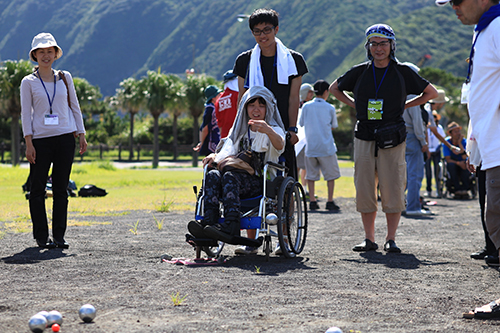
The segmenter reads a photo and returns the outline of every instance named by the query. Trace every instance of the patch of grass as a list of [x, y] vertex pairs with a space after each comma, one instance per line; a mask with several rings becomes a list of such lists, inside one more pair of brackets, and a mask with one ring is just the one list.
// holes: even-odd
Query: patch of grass
[[139, 220], [138, 220], [132, 225], [133, 224], [129, 225], [129, 226], [133, 227], [132, 228], [128, 230], [131, 231], [134, 235], [138, 235], [138, 230]]
[[[77, 214], [85, 216], [110, 216], [125, 215], [131, 210], [143, 210], [169, 212], [176, 211], [193, 211], [195, 206], [195, 199], [192, 191], [193, 185], [200, 187], [202, 179], [202, 169], [191, 170], [143, 169], [139, 170], [123, 169], [115, 169], [110, 162], [94, 162], [92, 163], [74, 163], [72, 170], [71, 178], [79, 188], [87, 184], [92, 184], [105, 189], [109, 194], [104, 197], [91, 197], [85, 198], [79, 197], [69, 198], [69, 204], [68, 211], [72, 214]], [[25, 183], [29, 173], [29, 169], [25, 167], [14, 167], [0, 163], [0, 221], [19, 224], [17, 228], [11, 224], [8, 229], [5, 224], [0, 229], [27, 231], [31, 231], [30, 221], [29, 206], [20, 186]], [[335, 192], [334, 197], [354, 197], [354, 185], [352, 177], [342, 177], [335, 182]], [[327, 184], [322, 180], [316, 183], [316, 191], [318, 196], [327, 197]], [[349, 161], [339, 161], [341, 168], [352, 167], [353, 163]], [[52, 198], [48, 198], [45, 203], [49, 213], [52, 206]], [[165, 198], [176, 198], [169, 201]]]
[[165, 213], [166, 212], [170, 212], [172, 206], [174, 202], [174, 200], [173, 199], [169, 200], [167, 200], [164, 198], [155, 208], [156, 211], [159, 212]]
[[160, 221], [158, 220], [154, 214], [152, 214], [155, 222], [155, 224], [158, 230], [162, 230], [162, 229], [164, 222], [165, 218], [164, 218]]
[[111, 225], [114, 223], [110, 222], [104, 222], [90, 221], [82, 220], [84, 221], [78, 220], [68, 220], [68, 226], [83, 226], [102, 225]]
[[170, 295], [172, 302], [174, 306], [179, 306], [183, 303], [187, 296], [187, 293], [186, 295], [181, 297], [180, 294], [180, 292], [175, 293], [177, 294], [172, 294]]
[[[125, 216], [130, 214], [130, 212], [129, 211], [119, 212], [101, 212], [95, 211], [87, 212], [81, 211], [83, 212], [78, 212], [78, 215], [83, 216]], [[73, 212], [77, 212], [77, 210], [73, 210]]]
[[256, 270], [256, 274], [260, 274], [261, 272], [260, 267], [256, 266], [254, 266]]

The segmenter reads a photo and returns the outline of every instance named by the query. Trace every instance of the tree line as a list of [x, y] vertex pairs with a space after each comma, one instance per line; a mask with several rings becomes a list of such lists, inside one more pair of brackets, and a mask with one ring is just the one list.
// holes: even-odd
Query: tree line
[[[147, 110], [153, 118], [153, 168], [157, 168], [159, 163], [159, 119], [162, 114], [168, 113], [172, 119], [173, 152], [174, 160], [178, 158], [178, 118], [185, 114], [192, 118], [192, 142], [196, 144], [199, 140], [199, 119], [203, 112], [205, 100], [204, 89], [209, 85], [222, 85], [215, 79], [207, 75], [189, 74], [184, 80], [175, 75], [162, 73], [160, 68], [156, 71], [148, 71], [145, 76], [139, 79], [133, 78], [128, 78], [122, 81], [114, 96], [103, 98], [98, 87], [91, 85], [86, 79], [74, 77], [74, 83], [79, 102], [85, 121], [88, 143], [102, 143], [108, 135], [125, 129], [117, 114], [118, 109], [129, 115], [129, 131], [128, 144], [130, 151], [129, 159], [133, 159], [134, 131], [134, 123], [135, 117], [141, 110]], [[0, 117], [4, 119], [3, 126], [10, 120], [11, 161], [13, 165], [18, 165], [20, 161], [21, 143], [20, 116], [21, 112], [20, 97], [20, 87], [22, 79], [27, 75], [33, 72], [33, 65], [27, 60], [13, 61], [3, 61], [0, 70]], [[193, 152], [193, 165], [197, 165], [197, 153]], [[4, 135], [0, 135], [0, 140], [5, 139]]]
[[[108, 143], [123, 144], [128, 143], [130, 161], [134, 156], [134, 143], [148, 144], [153, 143], [153, 169], [159, 166], [160, 130], [163, 130], [163, 139], [167, 136], [172, 150], [174, 161], [179, 157], [178, 148], [180, 144], [199, 143], [199, 120], [204, 110], [204, 89], [209, 85], [221, 86], [221, 83], [212, 77], [201, 74], [190, 74], [183, 79], [175, 75], [162, 73], [160, 68], [156, 71], [149, 71], [140, 79], [131, 77], [121, 81], [114, 96], [103, 98], [98, 87], [91, 84], [84, 78], [73, 77], [74, 84], [84, 118], [87, 132], [87, 139], [90, 144]], [[21, 157], [20, 94], [20, 85], [23, 77], [33, 72], [33, 65], [27, 60], [13, 61], [2, 62], [0, 69], [0, 143], [9, 139], [6, 134], [10, 131], [11, 161], [13, 165], [18, 165]], [[444, 88], [451, 100], [440, 114], [450, 121], [455, 121], [465, 127], [468, 122], [466, 106], [460, 104], [460, 88], [463, 78], [457, 77], [443, 70], [429, 67], [423, 67], [420, 74], [434, 84]], [[340, 103], [331, 96], [328, 101], [345, 112], [338, 113], [339, 127], [334, 133], [337, 144], [346, 145], [352, 140], [352, 129], [355, 123], [355, 110]], [[170, 132], [160, 128], [161, 114], [168, 114], [169, 128]], [[197, 166], [198, 160], [197, 152], [193, 152], [193, 166]], [[192, 139], [186, 136], [186, 125], [191, 127]], [[135, 129], [137, 115], [143, 128]], [[181, 129], [181, 141], [179, 141], [179, 122], [182, 118]], [[129, 119], [118, 115], [119, 111], [123, 112]], [[152, 116], [145, 120], [145, 113]], [[152, 117], [153, 125], [148, 123]]]

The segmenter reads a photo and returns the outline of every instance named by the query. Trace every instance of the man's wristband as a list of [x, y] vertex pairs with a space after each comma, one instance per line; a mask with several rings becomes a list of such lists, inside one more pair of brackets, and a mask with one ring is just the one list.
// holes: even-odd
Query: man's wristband
[[298, 128], [293, 126], [294, 127], [289, 127], [288, 130], [290, 132], [298, 133]]

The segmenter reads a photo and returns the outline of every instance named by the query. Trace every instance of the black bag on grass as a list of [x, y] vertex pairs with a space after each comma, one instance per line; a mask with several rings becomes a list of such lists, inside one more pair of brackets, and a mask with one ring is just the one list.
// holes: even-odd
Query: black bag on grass
[[79, 192], [78, 190], [78, 195], [81, 197], [97, 197], [106, 196], [108, 193], [103, 189], [91, 184], [87, 184], [80, 188]]

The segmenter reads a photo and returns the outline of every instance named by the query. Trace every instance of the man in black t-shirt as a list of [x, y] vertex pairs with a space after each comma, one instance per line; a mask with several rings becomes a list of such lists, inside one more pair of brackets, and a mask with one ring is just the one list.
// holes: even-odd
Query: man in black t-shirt
[[[285, 164], [288, 168], [288, 175], [298, 180], [295, 151], [293, 145], [298, 142], [297, 129], [297, 119], [300, 100], [299, 94], [302, 81], [302, 76], [308, 72], [307, 66], [301, 54], [287, 48], [283, 44], [276, 36], [279, 30], [279, 24], [278, 13], [271, 9], [256, 9], [249, 18], [249, 26], [257, 43], [253, 49], [241, 53], [236, 59], [233, 71], [238, 77], [239, 94], [238, 99], [238, 104], [245, 92], [251, 87], [257, 85], [266, 87], [273, 92], [277, 101], [278, 109], [285, 127], [288, 131], [283, 156], [285, 160]], [[242, 254], [256, 253], [257, 249], [246, 246], [236, 249], [235, 253]], [[255, 238], [255, 230], [248, 229], [247, 234], [249, 238]], [[277, 247], [275, 254], [281, 254], [281, 250]]]
[[[365, 231], [365, 241], [353, 247], [353, 251], [364, 251], [375, 250], [379, 247], [375, 242], [375, 220], [378, 208], [377, 199], [377, 186], [379, 184], [383, 211], [386, 213], [387, 229], [386, 241], [383, 247], [385, 251], [398, 253], [402, 251], [396, 246], [395, 237], [401, 214], [405, 208], [404, 193], [406, 184], [405, 141], [405, 124], [402, 116], [405, 108], [420, 105], [437, 96], [437, 91], [429, 82], [422, 78], [408, 67], [399, 63], [395, 57], [395, 36], [391, 27], [384, 24], [376, 24], [366, 29], [366, 52], [370, 61], [355, 66], [330, 85], [330, 90], [338, 100], [356, 109], [357, 122], [355, 128], [354, 151], [356, 199], [357, 210], [361, 213], [362, 220]], [[378, 149], [386, 141], [382, 140], [375, 141], [375, 132], [392, 128], [391, 138], [394, 146]], [[418, 95], [413, 99], [406, 101], [406, 95]], [[345, 91], [353, 91], [354, 98], [347, 95]]]
[[285, 151], [286, 164], [289, 168], [289, 174], [296, 178], [295, 156], [293, 146], [298, 141], [296, 124], [300, 100], [299, 94], [302, 81], [302, 76], [308, 72], [307, 66], [301, 54], [285, 47], [276, 36], [279, 29], [278, 13], [271, 9], [256, 9], [249, 18], [249, 25], [257, 44], [253, 49], [241, 53], [236, 59], [233, 71], [238, 77], [239, 93], [239, 101], [245, 92], [253, 85], [262, 85], [271, 90], [275, 96], [283, 122], [289, 134]]

